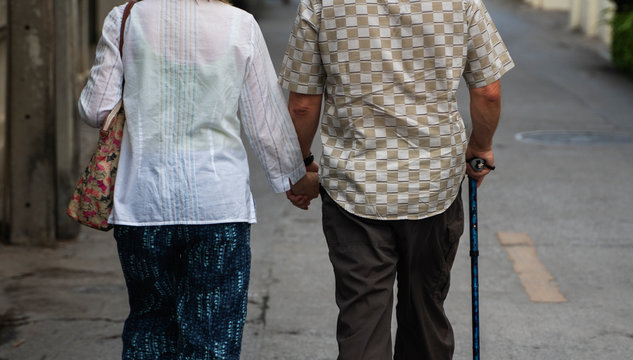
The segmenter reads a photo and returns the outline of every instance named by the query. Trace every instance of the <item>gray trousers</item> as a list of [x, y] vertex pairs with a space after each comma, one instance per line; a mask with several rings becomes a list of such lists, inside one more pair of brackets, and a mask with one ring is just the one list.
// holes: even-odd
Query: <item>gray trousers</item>
[[421, 220], [396, 220], [392, 221], [374, 220], [358, 217], [346, 211], [333, 201], [325, 191], [321, 188], [323, 227], [329, 250], [329, 256], [334, 269], [336, 288], [336, 302], [339, 308], [337, 324], [337, 340], [339, 348], [338, 360], [392, 360], [391, 322], [394, 297], [393, 286], [397, 275], [398, 284], [396, 313], [398, 326], [393, 358], [399, 360], [443, 360], [452, 358], [454, 347], [453, 330], [445, 314], [443, 305], [449, 288], [450, 273], [464, 225], [463, 209], [460, 195], [445, 213]]

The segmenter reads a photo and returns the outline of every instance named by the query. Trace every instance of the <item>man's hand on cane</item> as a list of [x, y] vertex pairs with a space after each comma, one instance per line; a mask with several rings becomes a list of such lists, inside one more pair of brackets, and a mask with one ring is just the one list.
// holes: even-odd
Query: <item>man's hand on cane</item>
[[[477, 187], [479, 187], [483, 181], [485, 176], [495, 169], [494, 155], [492, 150], [484, 150], [486, 151], [476, 150], [472, 149], [470, 144], [466, 152], [466, 171], [468, 176], [473, 179], [477, 181]], [[472, 159], [480, 159], [484, 161], [477, 163], [478, 167], [477, 169], [473, 168]]]

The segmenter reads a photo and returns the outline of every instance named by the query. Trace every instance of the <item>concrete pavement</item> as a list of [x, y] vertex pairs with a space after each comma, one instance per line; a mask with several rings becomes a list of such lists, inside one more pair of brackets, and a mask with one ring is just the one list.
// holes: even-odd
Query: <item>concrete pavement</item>
[[[613, 71], [605, 57], [605, 46], [568, 31], [565, 13], [536, 11], [515, 0], [489, 0], [485, 1], [518, 66], [503, 78], [504, 112], [495, 143], [497, 171], [486, 180], [479, 193], [482, 358], [495, 360], [530, 359], [619, 360], [629, 358], [633, 343], [633, 280], [633, 190], [631, 186], [633, 143], [523, 143], [515, 138], [520, 133], [539, 130], [590, 131], [601, 134], [633, 135], [633, 81]], [[119, 334], [127, 311], [125, 290], [111, 234], [85, 230], [77, 241], [61, 243], [57, 249], [0, 248], [0, 308], [0, 315], [7, 315], [0, 327], [0, 359], [11, 360], [63, 359], [116, 359], [120, 352]], [[244, 334], [243, 360], [290, 359], [335, 359], [337, 351], [334, 336], [336, 311], [333, 292], [333, 277], [320, 227], [319, 200], [307, 212], [294, 209], [282, 195], [272, 194], [259, 165], [252, 161], [252, 186], [257, 202], [259, 223], [253, 227], [252, 240], [253, 260], [247, 324]], [[560, 303], [532, 303], [496, 234], [499, 230], [526, 234], [534, 241], [534, 251], [568, 302]], [[453, 322], [457, 342], [455, 359], [470, 359], [470, 280], [467, 232], [463, 238], [453, 272], [452, 287], [447, 300], [447, 313]], [[274, 63], [279, 65], [295, 12], [294, 6], [285, 7], [277, 0], [266, 0], [260, 20]], [[467, 93], [460, 92], [461, 108], [467, 116]]]

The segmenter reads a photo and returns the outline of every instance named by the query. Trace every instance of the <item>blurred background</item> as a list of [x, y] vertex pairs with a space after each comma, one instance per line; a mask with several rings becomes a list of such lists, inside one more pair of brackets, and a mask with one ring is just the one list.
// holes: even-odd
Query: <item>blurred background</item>
[[[480, 188], [480, 257], [482, 356], [488, 359], [628, 359], [633, 345], [633, 160], [633, 0], [484, 0], [518, 67], [503, 77], [504, 111], [494, 144], [498, 168]], [[75, 104], [91, 67], [104, 16], [122, 0], [0, 0], [0, 360], [67, 359], [114, 359], [120, 355], [120, 332], [127, 312], [126, 293], [111, 234], [81, 228], [64, 214], [69, 197], [96, 143], [97, 131], [80, 122]], [[336, 355], [333, 276], [320, 226], [320, 201], [316, 199], [308, 212], [294, 209], [281, 194], [272, 194], [257, 161], [251, 161], [252, 186], [258, 206], [258, 224], [252, 228], [253, 268], [243, 349], [243, 359], [333, 359]], [[446, 307], [457, 338], [455, 359], [470, 359], [470, 274], [467, 230], [462, 240]], [[299, 0], [240, 0], [233, 3], [255, 15], [264, 33], [274, 65], [279, 69]], [[458, 98], [464, 119], [469, 122], [467, 92], [463, 86]], [[314, 142], [313, 153], [320, 154], [319, 140]]]

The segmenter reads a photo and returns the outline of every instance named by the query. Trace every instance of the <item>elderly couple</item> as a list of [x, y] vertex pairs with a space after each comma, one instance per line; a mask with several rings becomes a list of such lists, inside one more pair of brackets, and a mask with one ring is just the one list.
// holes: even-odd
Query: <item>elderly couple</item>
[[[464, 223], [459, 189], [466, 171], [481, 182], [489, 170], [475, 173], [464, 159], [478, 156], [493, 165], [492, 139], [500, 114], [500, 77], [514, 65], [484, 5], [481, 0], [301, 0], [279, 77], [275, 73], [260, 28], [251, 15], [218, 0], [144, 0], [135, 4], [122, 30], [123, 5], [113, 9], [105, 21], [93, 68], [79, 102], [80, 116], [96, 128], [122, 95], [127, 119], [124, 134], [111, 219], [129, 295], [130, 312], [123, 329], [123, 359], [238, 359], [246, 313], [250, 263], [250, 224], [255, 222], [255, 208], [250, 190], [247, 156], [239, 133], [243, 130], [266, 173], [273, 191], [284, 193], [295, 206], [305, 209], [321, 192], [323, 227], [335, 276], [335, 298], [340, 311], [336, 325], [340, 360], [451, 359], [454, 345], [452, 329], [442, 307], [449, 287], [450, 271]], [[456, 90], [462, 77], [469, 88], [473, 130], [469, 139], [456, 104]], [[396, 346], [391, 345], [392, 288], [398, 278]], [[319, 168], [310, 153], [311, 143], [319, 126], [323, 149]], [[118, 47], [121, 30], [126, 36], [121, 58]], [[288, 104], [280, 87], [290, 90]]]

